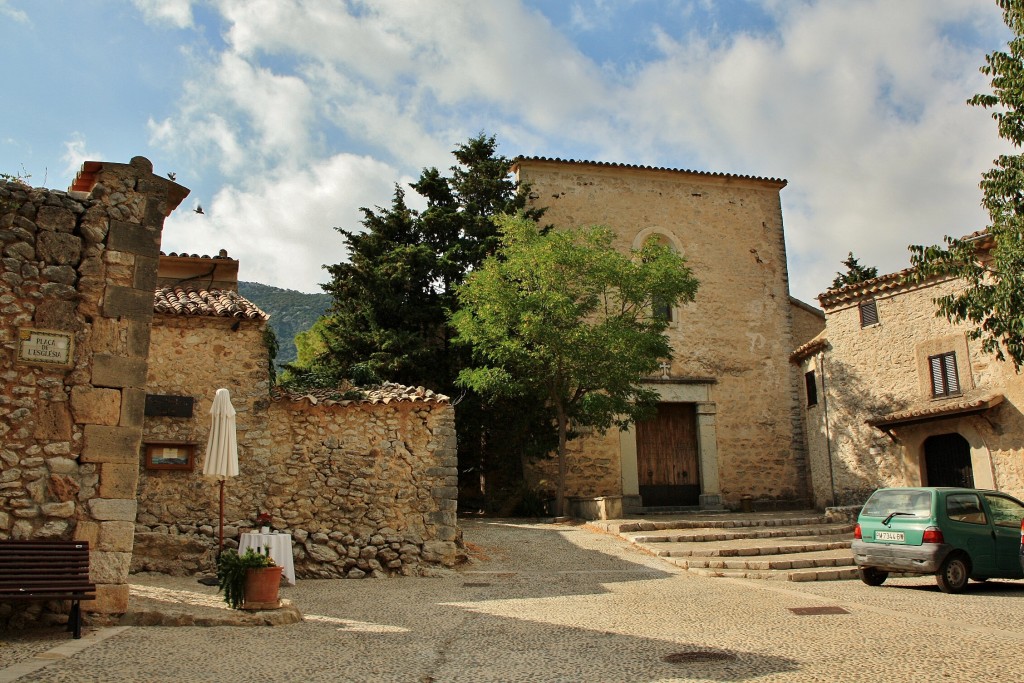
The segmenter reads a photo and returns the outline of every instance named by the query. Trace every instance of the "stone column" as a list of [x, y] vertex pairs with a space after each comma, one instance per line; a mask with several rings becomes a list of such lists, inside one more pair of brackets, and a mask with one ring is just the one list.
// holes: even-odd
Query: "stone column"
[[724, 508], [721, 498], [717, 454], [717, 431], [715, 417], [717, 410], [716, 404], [712, 402], [701, 402], [696, 404], [698, 446], [700, 458], [701, 488], [702, 492], [699, 497], [699, 505], [702, 510], [720, 510]]
[[131, 559], [137, 504], [136, 499], [145, 401], [150, 332], [163, 220], [189, 191], [153, 174], [151, 161], [137, 156], [128, 164], [87, 162], [73, 189], [89, 192], [96, 205], [105, 208], [109, 223], [103, 252], [94, 255], [93, 279], [82, 284], [99, 294], [85, 313], [92, 317], [91, 370], [87, 385], [72, 393], [72, 412], [85, 437], [80, 462], [95, 464], [99, 486], [87, 505], [90, 518], [79, 521], [74, 538], [90, 541], [90, 574], [97, 587], [97, 599], [82, 606], [91, 612], [124, 613], [129, 605], [127, 580]]

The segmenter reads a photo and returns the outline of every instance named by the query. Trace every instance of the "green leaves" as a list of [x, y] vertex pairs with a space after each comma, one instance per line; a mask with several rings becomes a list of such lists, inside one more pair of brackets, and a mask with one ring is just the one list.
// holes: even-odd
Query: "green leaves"
[[[457, 332], [455, 342], [472, 347], [474, 366], [459, 373], [458, 384], [485, 394], [527, 396], [545, 400], [557, 417], [560, 432], [559, 457], [564, 466], [565, 443], [571, 424], [605, 430], [613, 426], [623, 427], [649, 411], [655, 395], [641, 386], [642, 378], [657, 371], [659, 361], [672, 355], [665, 332], [668, 322], [651, 314], [656, 301], [672, 306], [694, 300], [698, 285], [684, 259], [669, 249], [652, 243], [633, 253], [623, 253], [614, 248], [614, 234], [605, 227], [544, 232], [522, 215], [497, 218], [501, 239], [497, 253], [472, 274], [458, 290], [459, 308], [450, 321]], [[559, 478], [560, 500], [565, 478]]]
[[[982, 177], [983, 205], [989, 213], [991, 222], [984, 234], [960, 238], [944, 237], [945, 246], [910, 245], [912, 271], [907, 281], [918, 283], [937, 277], [960, 278], [966, 285], [960, 292], [936, 298], [937, 314], [955, 322], [974, 325], [968, 336], [982, 341], [982, 348], [1002, 360], [1008, 356], [1018, 370], [1024, 363], [1024, 217], [1024, 156], [1002, 154]], [[973, 95], [968, 104], [994, 110], [991, 117], [997, 122], [998, 134], [1019, 149], [1024, 139], [1024, 0], [998, 0], [1006, 24], [1015, 34], [1008, 44], [1008, 51], [989, 54], [980, 70], [991, 78], [993, 93]]]

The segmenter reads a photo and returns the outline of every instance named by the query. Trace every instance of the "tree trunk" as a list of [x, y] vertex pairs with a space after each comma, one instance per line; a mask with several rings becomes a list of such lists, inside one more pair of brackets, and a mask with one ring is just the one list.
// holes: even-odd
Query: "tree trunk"
[[567, 514], [566, 500], [566, 472], [567, 468], [566, 457], [567, 432], [568, 422], [564, 409], [561, 405], [557, 405], [558, 437], [558, 467], [556, 509], [556, 516], [564, 516]]

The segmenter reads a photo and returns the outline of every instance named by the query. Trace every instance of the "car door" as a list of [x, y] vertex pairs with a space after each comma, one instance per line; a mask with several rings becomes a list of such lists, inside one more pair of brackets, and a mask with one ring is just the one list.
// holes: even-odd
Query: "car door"
[[1001, 575], [1013, 578], [1024, 578], [1019, 558], [1021, 541], [1021, 521], [1024, 517], [1024, 503], [1004, 494], [994, 493], [985, 493], [983, 497], [990, 513], [995, 541], [996, 563]]
[[945, 493], [944, 511], [946, 520], [942, 525], [943, 536], [946, 542], [968, 553], [972, 567], [972, 576], [990, 577], [1002, 574], [997, 567], [993, 527], [980, 495], [976, 491], [954, 490]]

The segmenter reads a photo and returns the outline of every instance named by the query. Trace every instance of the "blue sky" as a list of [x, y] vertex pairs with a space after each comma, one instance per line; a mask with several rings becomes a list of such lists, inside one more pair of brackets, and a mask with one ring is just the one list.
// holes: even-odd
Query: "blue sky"
[[0, 50], [5, 68], [5, 106], [0, 118], [0, 172], [30, 174], [30, 184], [66, 189], [84, 159], [124, 162], [139, 154], [152, 159], [157, 173], [171, 172], [193, 193], [165, 225], [164, 251], [212, 254], [223, 248], [241, 261], [241, 278], [304, 291], [318, 291], [327, 274], [320, 266], [345, 259], [342, 240], [332, 227], [358, 228], [361, 206], [388, 205], [395, 182], [410, 182], [426, 166], [450, 167], [452, 147], [480, 131], [496, 135], [506, 157], [524, 154], [786, 178], [790, 184], [782, 193], [792, 292], [809, 302], [827, 287], [848, 251], [886, 273], [908, 265], [907, 244], [930, 243], [985, 227], [977, 181], [1005, 148], [987, 112], [966, 106], [965, 99], [989, 86], [978, 70], [987, 52], [1003, 48], [1009, 36], [994, 0], [515, 0], [198, 0], [0, 0]]

